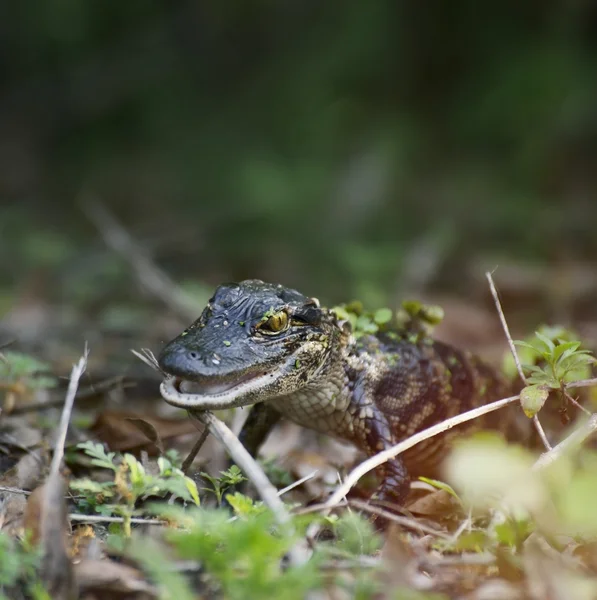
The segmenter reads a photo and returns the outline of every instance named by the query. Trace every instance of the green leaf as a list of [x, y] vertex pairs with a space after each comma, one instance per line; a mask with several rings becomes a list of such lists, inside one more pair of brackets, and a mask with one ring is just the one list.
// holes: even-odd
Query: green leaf
[[132, 455], [128, 453], [124, 455], [124, 460], [129, 467], [130, 475], [129, 475], [132, 485], [136, 487], [144, 487], [146, 484], [145, 478], [146, 478], [145, 470], [141, 463]]
[[77, 445], [78, 448], [84, 451], [88, 456], [92, 457], [91, 463], [96, 466], [109, 469], [116, 471], [118, 467], [114, 462], [115, 454], [114, 452], [106, 453], [102, 444], [87, 441]]
[[418, 479], [438, 489], [445, 491], [451, 495], [460, 502], [461, 502], [460, 498], [454, 490], [450, 485], [446, 483], [441, 481], [420, 476]]
[[532, 418], [540, 411], [549, 395], [549, 389], [543, 385], [531, 385], [524, 387], [520, 394], [520, 399], [523, 410], [527, 417]]
[[200, 501], [197, 486], [195, 482], [189, 477], [184, 476], [184, 481], [187, 489], [194, 503], [198, 506], [200, 505]]
[[264, 512], [266, 509], [262, 502], [256, 503], [249, 497], [243, 494], [236, 492], [235, 494], [226, 494], [226, 500], [233, 509], [235, 514], [240, 517], [247, 517], [255, 514], [259, 514]]
[[551, 354], [555, 349], [556, 347], [554, 343], [551, 339], [539, 332], [535, 332], [536, 337], [543, 342]]
[[374, 314], [373, 318], [374, 322], [378, 325], [382, 325], [387, 323], [391, 320], [393, 315], [392, 311], [388, 308], [379, 308]]
[[558, 360], [561, 356], [563, 358], [572, 354], [577, 351], [581, 344], [581, 342], [573, 341], [568, 342], [560, 342], [555, 348], [552, 355], [554, 360]]
[[221, 478], [222, 482], [228, 485], [236, 485], [246, 480], [240, 469], [237, 465], [233, 465], [225, 471], [221, 472]]
[[82, 478], [80, 479], [75, 479], [70, 481], [69, 486], [72, 489], [82, 493], [93, 494], [102, 494], [107, 497], [115, 495], [112, 489], [114, 486], [114, 482], [104, 482], [102, 483], [94, 481], [88, 478]]

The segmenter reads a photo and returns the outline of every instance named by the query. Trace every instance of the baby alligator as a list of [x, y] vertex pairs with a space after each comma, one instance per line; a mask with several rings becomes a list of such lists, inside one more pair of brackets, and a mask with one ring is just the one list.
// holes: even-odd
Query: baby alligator
[[[494, 370], [470, 354], [424, 336], [394, 331], [356, 338], [349, 323], [340, 319], [333, 310], [321, 307], [316, 299], [307, 297], [292, 289], [255, 280], [219, 286], [198, 320], [167, 345], [160, 354], [159, 365], [168, 376], [162, 384], [161, 393], [169, 403], [192, 410], [203, 410], [253, 405], [239, 438], [254, 456], [271, 429], [282, 416], [305, 427], [349, 441], [370, 455], [387, 448], [423, 429], [467, 410], [508, 395], [508, 386]], [[510, 418], [501, 411], [420, 443], [401, 456], [384, 464], [379, 473], [381, 483], [376, 496], [381, 501], [403, 504], [409, 489], [410, 475], [435, 476], [450, 440], [473, 427], [504, 429]]]

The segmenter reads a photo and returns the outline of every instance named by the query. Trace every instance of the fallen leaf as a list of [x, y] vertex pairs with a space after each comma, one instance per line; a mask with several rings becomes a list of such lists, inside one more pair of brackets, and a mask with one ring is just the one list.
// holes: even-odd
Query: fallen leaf
[[145, 450], [150, 454], [155, 456], [159, 452], [158, 448], [161, 441], [185, 435], [197, 434], [197, 428], [190, 419], [178, 419], [143, 415], [121, 411], [106, 411], [99, 415], [90, 430], [113, 451], [130, 452]]
[[157, 590], [146, 582], [141, 571], [127, 565], [107, 560], [99, 560], [85, 559], [74, 566], [74, 570], [81, 594], [91, 594], [94, 598], [110, 600], [121, 597], [128, 599], [132, 593], [138, 594], [143, 593], [148, 598], [157, 598]]

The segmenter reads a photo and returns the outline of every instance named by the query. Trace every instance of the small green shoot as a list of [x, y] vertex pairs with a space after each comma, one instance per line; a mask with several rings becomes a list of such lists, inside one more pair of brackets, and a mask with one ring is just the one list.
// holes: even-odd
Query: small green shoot
[[354, 302], [336, 306], [332, 308], [338, 319], [349, 322], [356, 338], [381, 333], [399, 334], [406, 336], [414, 336], [415, 340], [429, 335], [434, 326], [443, 320], [443, 310], [438, 306], [425, 304], [415, 301], [405, 301], [397, 312], [385, 307], [372, 311], [366, 311], [360, 302]]
[[171, 506], [159, 506], [157, 514], [171, 522], [184, 523], [184, 530], [174, 529], [165, 532], [166, 537], [181, 559], [200, 562], [205, 575], [205, 584], [218, 591], [220, 596], [232, 600], [249, 600], [265, 598], [284, 598], [290, 600], [302, 600], [312, 591], [320, 588], [322, 579], [321, 568], [322, 555], [317, 555], [302, 565], [285, 567], [281, 565], [288, 552], [303, 536], [308, 522], [297, 518], [293, 520], [296, 532], [290, 535], [281, 531], [277, 526], [270, 511], [266, 509], [247, 518], [230, 520], [228, 512], [220, 509], [195, 509], [185, 510]]
[[9, 351], [0, 352], [0, 392], [4, 391], [6, 406], [12, 406], [19, 397], [30, 397], [35, 390], [54, 388], [57, 384], [57, 380], [50, 372], [50, 366], [46, 363], [38, 360], [24, 353]]
[[421, 476], [417, 479], [439, 490], [443, 490], [452, 496], [460, 503], [463, 503], [458, 495], [450, 485], [442, 481]]
[[50, 596], [45, 590], [37, 574], [40, 566], [41, 556], [40, 552], [29, 544], [27, 540], [17, 541], [10, 538], [7, 534], [0, 532], [0, 600], [8, 600], [12, 597], [4, 594], [9, 590], [26, 590], [33, 600], [50, 600]]
[[226, 490], [233, 486], [237, 485], [246, 480], [239, 468], [235, 465], [232, 465], [228, 470], [220, 472], [220, 477], [215, 477], [205, 472], [201, 473], [202, 477], [210, 482], [212, 487], [207, 487], [201, 488], [204, 490], [214, 494], [216, 498], [217, 505], [220, 506], [222, 502]]
[[110, 470], [114, 473], [113, 481], [99, 483], [86, 478], [72, 480], [69, 487], [84, 496], [83, 505], [105, 515], [117, 514], [124, 518], [124, 533], [129, 538], [131, 533], [131, 519], [142, 512], [136, 507], [138, 503], [154, 496], [162, 496], [170, 492], [198, 506], [200, 502], [197, 487], [194, 481], [188, 477], [166, 457], [159, 457], [157, 461], [157, 474], [148, 474], [141, 463], [132, 454], [117, 455], [113, 452], [106, 453], [102, 445], [87, 442], [77, 445], [91, 457], [93, 465]]
[[565, 384], [573, 381], [590, 377], [591, 368], [597, 361], [588, 350], [581, 349], [581, 342], [570, 338], [574, 335], [561, 328], [544, 328], [536, 332], [535, 337], [527, 341], [515, 341], [514, 343], [521, 348], [520, 357], [528, 385], [521, 391], [521, 404], [526, 415], [530, 418], [534, 417], [542, 408], [549, 395], [550, 390], [559, 390], [566, 396]]

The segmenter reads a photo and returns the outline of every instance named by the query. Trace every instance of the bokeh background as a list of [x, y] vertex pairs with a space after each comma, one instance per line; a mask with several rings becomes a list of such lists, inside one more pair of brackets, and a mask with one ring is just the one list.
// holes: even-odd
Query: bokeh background
[[[435, 297], [446, 293], [473, 300], [488, 296], [484, 270], [500, 264], [496, 277], [504, 295], [511, 293], [531, 324], [545, 318], [589, 317], [595, 305], [597, 241], [597, 4], [588, 0], [548, 1], [358, 1], [220, 0], [166, 2], [138, 1], [21, 0], [2, 4], [0, 18], [0, 311], [20, 339], [34, 338], [58, 323], [73, 326], [93, 341], [93, 328], [119, 332], [146, 327], [148, 312], [161, 304], [140, 290], [127, 262], [108, 248], [81, 206], [91, 197], [113, 213], [148, 256], [201, 303], [218, 282], [254, 277], [283, 282], [331, 303], [356, 297], [371, 305], [394, 304], [407, 293]], [[81, 313], [89, 320], [81, 330]]]

